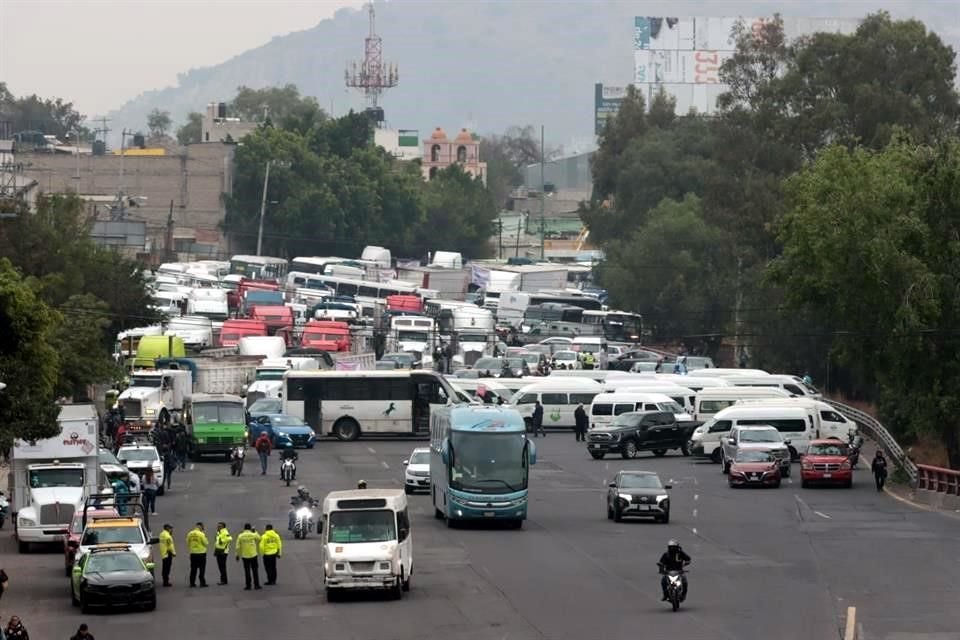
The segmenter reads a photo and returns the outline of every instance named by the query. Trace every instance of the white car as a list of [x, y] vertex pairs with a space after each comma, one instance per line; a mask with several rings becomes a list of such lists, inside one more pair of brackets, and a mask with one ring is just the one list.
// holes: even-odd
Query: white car
[[431, 487], [430, 468], [430, 448], [415, 448], [411, 454], [409, 459], [403, 461], [405, 481], [404, 484], [406, 494], [411, 494], [417, 491], [424, 491], [429, 492]]
[[147, 444], [135, 443], [121, 446], [117, 454], [118, 461], [132, 472], [137, 474], [142, 482], [145, 471], [148, 467], [152, 468], [158, 487], [157, 495], [164, 495], [164, 476], [162, 460], [155, 446]]
[[562, 364], [567, 369], [581, 369], [582, 367], [577, 352], [570, 350], [560, 350], [562, 351], [557, 351], [552, 355], [554, 368], [558, 368]]

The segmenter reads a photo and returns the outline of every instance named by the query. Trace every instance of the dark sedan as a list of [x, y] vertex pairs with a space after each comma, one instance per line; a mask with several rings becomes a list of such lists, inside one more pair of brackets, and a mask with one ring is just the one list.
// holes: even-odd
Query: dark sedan
[[118, 607], [141, 607], [152, 611], [156, 606], [156, 595], [155, 582], [151, 572], [153, 565], [146, 563], [127, 545], [105, 545], [91, 549], [81, 557], [73, 567], [71, 579], [71, 599], [74, 606], [80, 606], [85, 614], [93, 607], [111, 608]]
[[669, 523], [670, 515], [670, 498], [667, 491], [672, 488], [670, 484], [664, 485], [656, 473], [647, 471], [620, 471], [613, 482], [609, 484], [606, 502], [607, 517], [618, 522], [629, 516], [652, 517], [655, 522]]

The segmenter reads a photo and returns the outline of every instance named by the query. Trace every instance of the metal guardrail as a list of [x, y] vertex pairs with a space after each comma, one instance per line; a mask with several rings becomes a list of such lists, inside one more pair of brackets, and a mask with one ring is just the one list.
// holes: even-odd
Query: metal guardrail
[[887, 429], [874, 417], [856, 408], [834, 400], [824, 399], [846, 417], [855, 422], [862, 431], [882, 448], [887, 456], [901, 466], [913, 482], [918, 481], [918, 466], [905, 453]]
[[917, 489], [919, 489], [956, 496], [960, 496], [960, 471], [953, 470], [939, 467], [921, 464], [916, 466], [918, 471], [917, 484]]

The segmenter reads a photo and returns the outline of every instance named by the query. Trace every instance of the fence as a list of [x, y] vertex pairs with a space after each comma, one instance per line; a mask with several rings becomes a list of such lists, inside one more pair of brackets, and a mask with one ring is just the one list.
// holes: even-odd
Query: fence
[[953, 470], [927, 465], [916, 465], [918, 470], [917, 485], [917, 489], [920, 489], [955, 496], [960, 496], [960, 471]]
[[862, 431], [882, 448], [889, 459], [894, 461], [903, 468], [913, 482], [918, 481], [918, 466], [909, 458], [886, 428], [872, 416], [858, 409], [834, 400], [824, 399], [847, 418], [856, 422]]

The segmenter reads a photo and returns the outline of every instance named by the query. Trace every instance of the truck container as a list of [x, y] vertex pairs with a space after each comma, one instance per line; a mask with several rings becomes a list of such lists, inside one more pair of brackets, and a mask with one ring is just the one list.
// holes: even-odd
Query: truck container
[[250, 319], [260, 321], [266, 324], [269, 335], [275, 335], [279, 331], [286, 329], [292, 330], [294, 323], [292, 308], [285, 306], [282, 302], [278, 305], [265, 305], [257, 304], [249, 308]]
[[210, 318], [203, 316], [184, 315], [179, 317], [171, 318], [166, 324], [165, 336], [176, 336], [182, 339], [185, 346], [190, 349], [197, 350], [214, 346], [213, 331], [213, 324]]
[[316, 320], [311, 320], [304, 327], [301, 339], [301, 347], [316, 348], [331, 352], [350, 352], [351, 346], [350, 326], [345, 322]]
[[186, 353], [185, 346], [183, 339], [177, 336], [144, 335], [139, 341], [133, 363], [135, 369], [155, 367], [156, 358], [184, 357]]
[[262, 357], [255, 355], [232, 355], [221, 357], [202, 357], [167, 359], [158, 359], [158, 367], [177, 370], [190, 370], [193, 382], [191, 393], [242, 395], [246, 386], [253, 381], [257, 367], [262, 363]]
[[249, 319], [229, 319], [224, 322], [220, 334], [220, 347], [236, 347], [239, 343], [241, 338], [249, 336], [268, 336], [268, 329], [266, 324], [263, 320]]
[[411, 312], [417, 314], [424, 312], [424, 304], [422, 298], [416, 295], [409, 295], [398, 294], [387, 296], [385, 300], [386, 304], [386, 310], [392, 312]]

